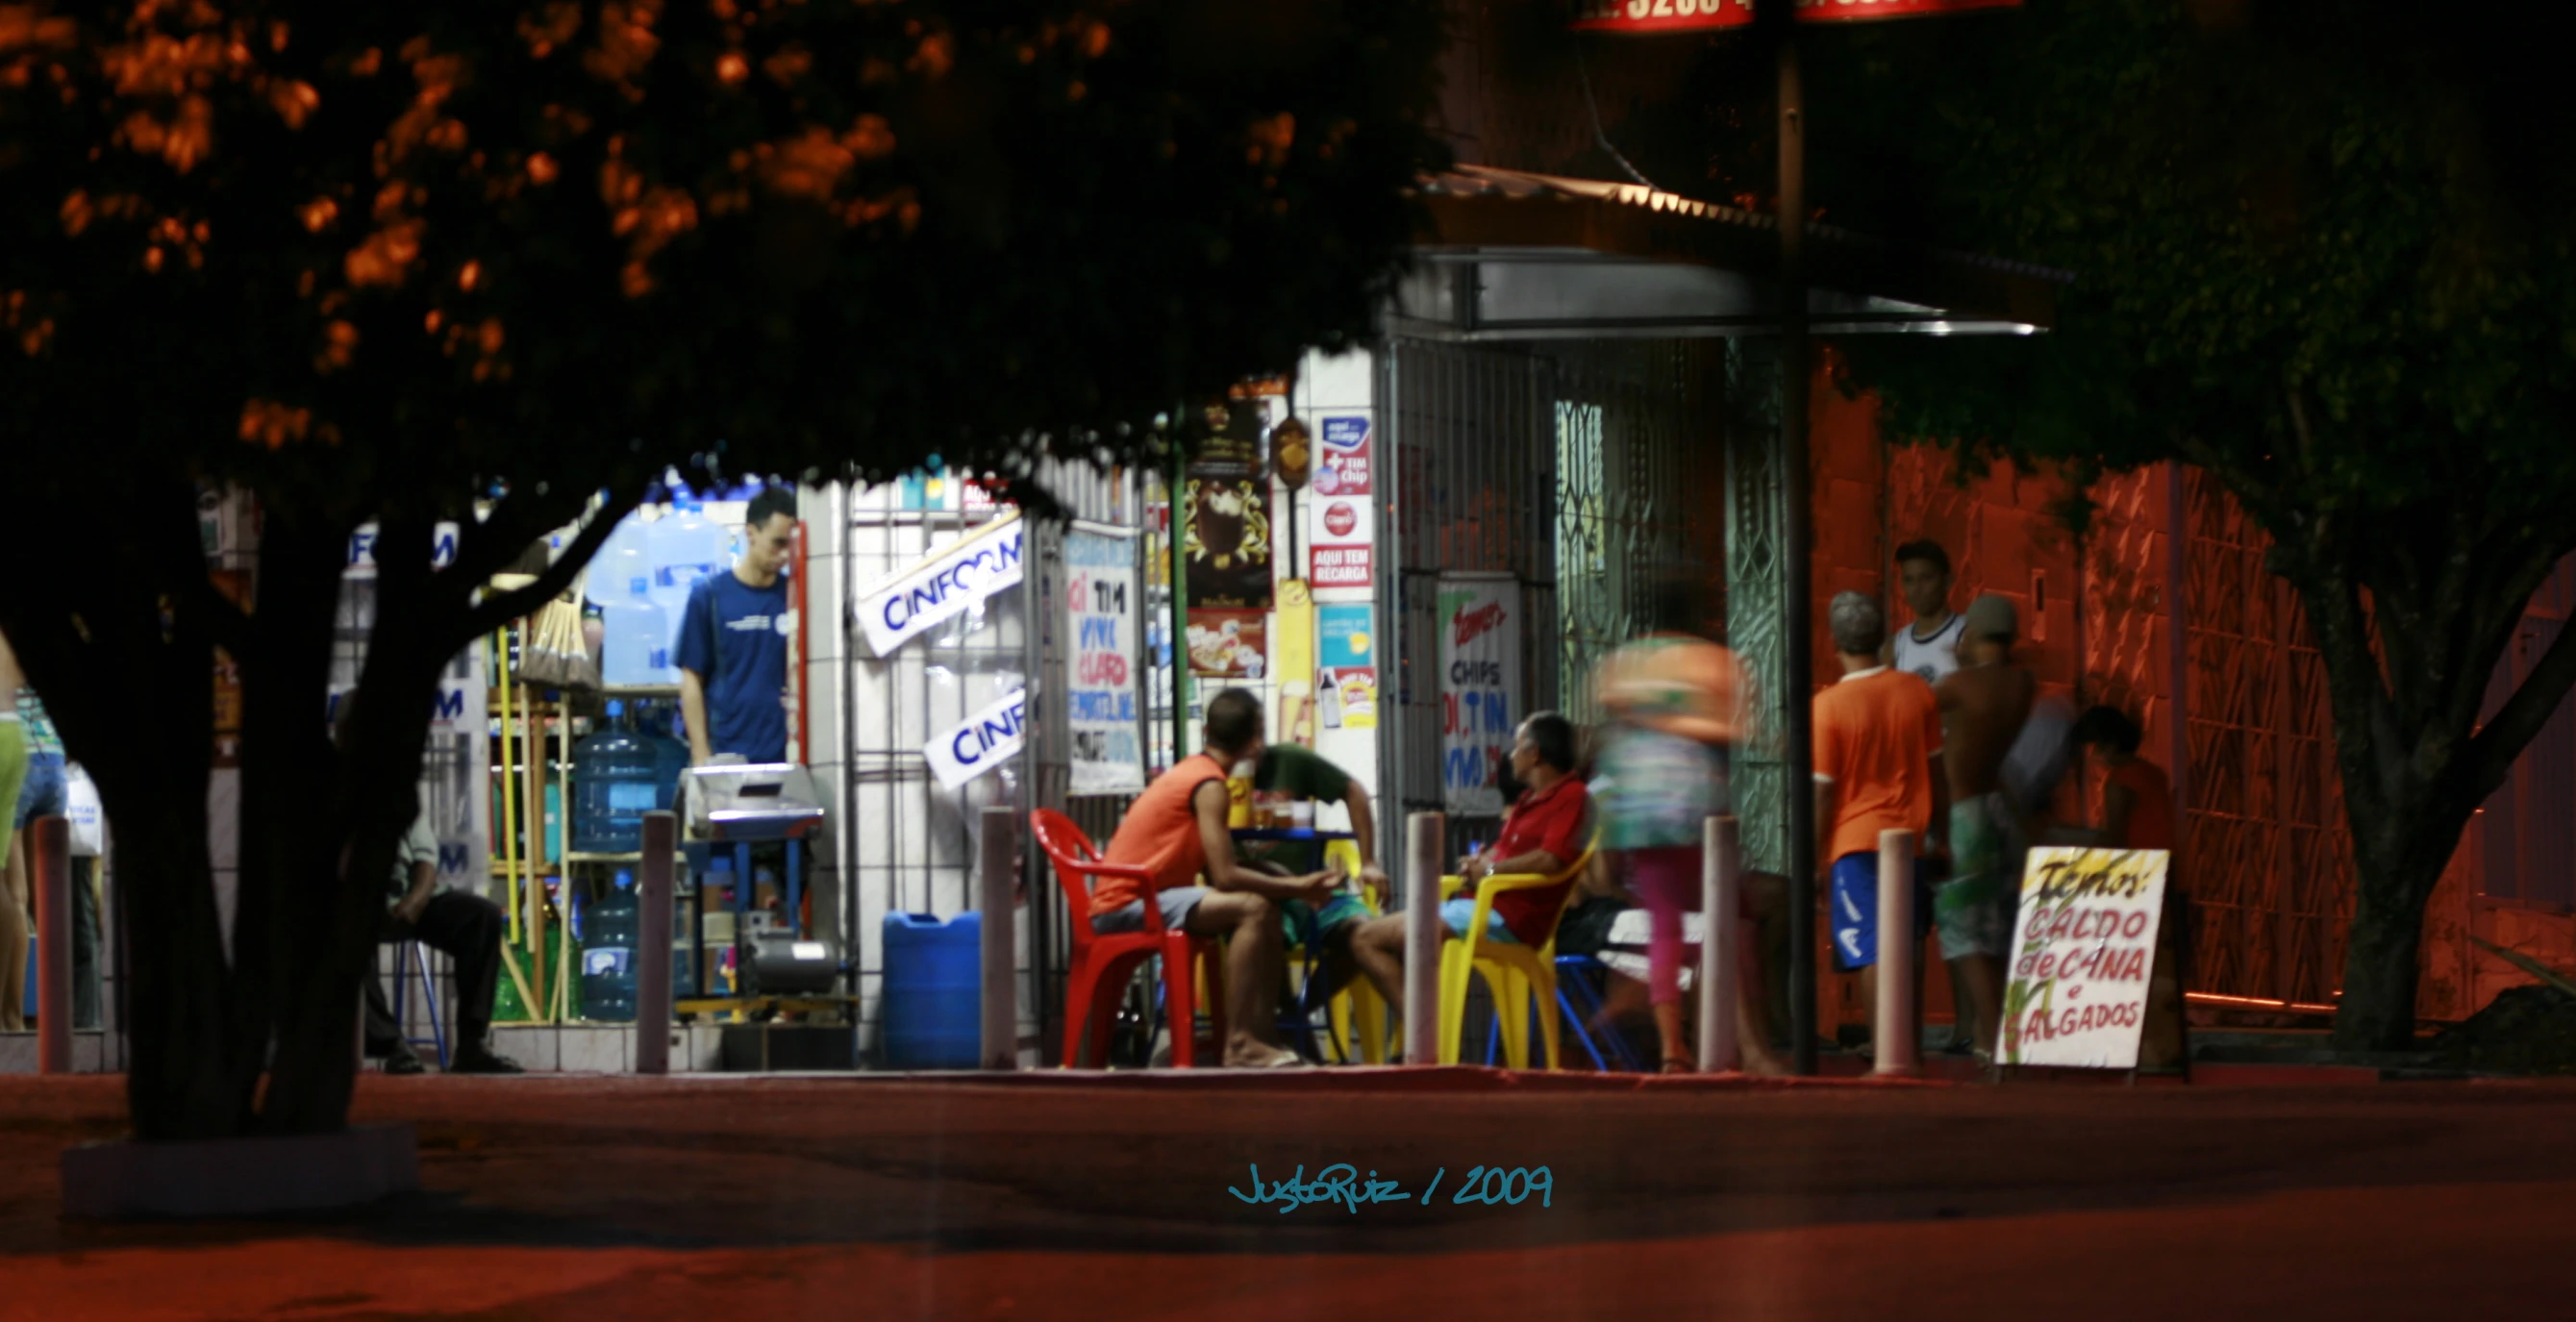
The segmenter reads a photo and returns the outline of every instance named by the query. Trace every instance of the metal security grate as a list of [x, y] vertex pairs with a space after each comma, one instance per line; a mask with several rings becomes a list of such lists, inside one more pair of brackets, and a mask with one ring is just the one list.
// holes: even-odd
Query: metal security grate
[[[1395, 715], [1381, 776], [1402, 812], [1440, 809], [1441, 705], [1435, 616], [1437, 580], [1445, 572], [1506, 573], [1521, 586], [1525, 619], [1546, 622], [1522, 633], [1523, 709], [1562, 708], [1581, 723], [1593, 718], [1585, 681], [1595, 661], [1646, 625], [1656, 574], [1675, 569], [1698, 572], [1716, 586], [1725, 515], [1719, 401], [1725, 396], [1719, 345], [1698, 341], [1611, 341], [1472, 346], [1399, 337], [1382, 357], [1379, 393], [1395, 456], [1395, 542], [1385, 570], [1398, 624], [1396, 673], [1388, 679]], [[1491, 819], [1453, 819], [1452, 847], [1492, 834]]]

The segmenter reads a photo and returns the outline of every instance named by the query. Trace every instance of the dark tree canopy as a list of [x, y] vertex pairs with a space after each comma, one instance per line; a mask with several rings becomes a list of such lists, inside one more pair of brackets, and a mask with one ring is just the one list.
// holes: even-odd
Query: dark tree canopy
[[[1047, 455], [1107, 460], [1160, 453], [1175, 406], [1364, 334], [1411, 231], [1407, 187], [1436, 151], [1425, 133], [1440, 26], [1435, 0], [1246, 5], [1207, 0], [461, 0], [410, 6], [317, 0], [0, 3], [0, 475], [17, 511], [0, 540], [40, 572], [0, 585], [0, 622], [120, 827], [118, 868], [135, 942], [133, 1095], [139, 1132], [150, 1138], [337, 1126], [347, 1106], [349, 1016], [410, 794], [437, 666], [472, 638], [560, 589], [610, 526], [601, 518], [535, 588], [477, 603], [476, 588], [605, 490], [622, 507], [666, 464], [720, 451], [727, 470], [881, 477], [931, 456], [1012, 477]], [[226, 962], [203, 857], [210, 665], [218, 646], [240, 663], [244, 682], [242, 923]], [[334, 752], [319, 722], [347, 534], [378, 521], [379, 611], [349, 748]], [[204, 483], [251, 491], [264, 514], [255, 603], [239, 609], [208, 583], [193, 508]], [[431, 573], [425, 553], [436, 520], [465, 524], [454, 567]], [[256, 1084], [272, 1036], [278, 1057], [264, 1096]]]
[[2489, 679], [2531, 595], [2576, 541], [2576, 215], [2576, 160], [2565, 149], [2572, 118], [2539, 7], [2487, 6], [2459, 13], [2382, 3], [2033, 0], [2027, 10], [1971, 23], [1887, 28], [1820, 49], [1815, 146], [1837, 220], [1903, 226], [1931, 241], [2045, 262], [2075, 272], [2056, 334], [2017, 341], [1851, 343], [1852, 384], [1879, 392], [1893, 432], [1990, 456], [2067, 461], [2081, 474], [2178, 457], [2216, 475], [2275, 541], [2272, 566], [2297, 588], [2326, 660], [2361, 887], [2337, 1031], [2349, 1045], [2399, 1044], [2411, 1032], [2420, 913], [2466, 822], [2576, 680], [2576, 640], [2564, 635], [2520, 691], [2480, 722]]

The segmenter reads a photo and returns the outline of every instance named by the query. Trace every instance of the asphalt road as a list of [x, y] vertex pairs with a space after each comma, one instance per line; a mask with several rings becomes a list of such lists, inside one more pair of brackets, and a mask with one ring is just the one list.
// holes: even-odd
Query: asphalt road
[[[427, 1191], [351, 1215], [282, 1223], [99, 1225], [61, 1220], [55, 1164], [64, 1146], [120, 1132], [119, 1080], [0, 1078], [0, 1319], [674, 1318], [698, 1322], [880, 1317], [1315, 1318], [1357, 1316], [1852, 1318], [2393, 1318], [2576, 1315], [2576, 1084], [2437, 1083], [2305, 1088], [1645, 1084], [1604, 1089], [1459, 1071], [1415, 1076], [1330, 1071], [1287, 1081], [1133, 1076], [1104, 1086], [1067, 1076], [1005, 1084], [862, 1079], [364, 1078], [358, 1119], [418, 1124]], [[1377, 1203], [1244, 1203], [1256, 1162], [1264, 1185], [1343, 1162], [1379, 1178]], [[1515, 1205], [1458, 1204], [1455, 1193], [1477, 1165], [1547, 1171], [1548, 1191]]]

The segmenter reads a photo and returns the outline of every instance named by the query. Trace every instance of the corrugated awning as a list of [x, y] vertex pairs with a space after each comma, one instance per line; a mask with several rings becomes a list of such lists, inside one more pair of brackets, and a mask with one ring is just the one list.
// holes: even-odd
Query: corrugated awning
[[[1768, 215], [1706, 203], [1640, 185], [1462, 166], [1421, 182], [1426, 224], [1416, 250], [1425, 260], [1400, 288], [1395, 328], [1405, 333], [1474, 340], [1758, 335], [1778, 332], [1776, 221]], [[1814, 333], [2032, 334], [2053, 324], [2056, 288], [2073, 277], [2049, 268], [1898, 243], [1812, 223], [1808, 231], [1809, 308]]]

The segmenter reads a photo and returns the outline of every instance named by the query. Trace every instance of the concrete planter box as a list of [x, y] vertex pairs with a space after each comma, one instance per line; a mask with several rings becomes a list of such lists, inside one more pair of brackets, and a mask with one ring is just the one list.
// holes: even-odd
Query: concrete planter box
[[153, 1144], [125, 1141], [81, 1146], [64, 1151], [61, 1164], [64, 1215], [84, 1219], [237, 1217], [349, 1207], [420, 1188], [416, 1134], [412, 1125], [359, 1126], [328, 1134]]

